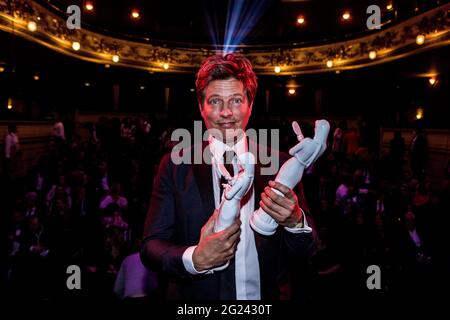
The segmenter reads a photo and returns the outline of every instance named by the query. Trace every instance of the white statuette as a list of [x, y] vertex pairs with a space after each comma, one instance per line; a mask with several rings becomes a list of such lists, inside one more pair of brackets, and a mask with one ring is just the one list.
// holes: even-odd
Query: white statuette
[[[304, 138], [299, 125], [294, 121], [292, 125], [293, 129], [297, 136], [299, 143], [288, 151], [292, 157], [283, 164], [274, 180], [292, 189], [301, 181], [304, 170], [317, 160], [323, 153], [327, 147], [326, 143], [330, 127], [328, 121], [324, 120], [317, 120], [315, 123], [315, 134], [313, 139], [309, 138]], [[253, 214], [250, 220], [250, 224], [255, 231], [266, 236], [274, 234], [278, 226], [277, 222], [260, 207]], [[279, 191], [272, 188], [273, 191], [280, 195], [282, 195]]]
[[247, 152], [242, 154], [238, 158], [238, 164], [242, 169], [235, 176], [231, 177], [230, 173], [227, 172], [223, 165], [219, 165], [219, 169], [224, 177], [227, 178], [228, 182], [226, 186], [220, 203], [217, 217], [214, 228], [215, 233], [225, 229], [231, 225], [239, 214], [241, 208], [240, 203], [241, 199], [246, 195], [253, 183], [255, 159], [252, 153]]

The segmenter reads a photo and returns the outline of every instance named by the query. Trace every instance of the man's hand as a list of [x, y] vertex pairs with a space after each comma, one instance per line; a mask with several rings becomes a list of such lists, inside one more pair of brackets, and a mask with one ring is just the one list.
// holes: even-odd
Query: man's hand
[[[296, 194], [289, 188], [277, 182], [269, 181], [269, 186], [265, 187], [264, 191], [261, 195], [260, 207], [274, 219], [279, 225], [287, 227], [294, 227], [302, 218], [302, 212], [298, 204], [298, 200]], [[271, 188], [275, 189], [282, 193], [284, 197], [274, 192]]]
[[192, 257], [194, 266], [197, 271], [201, 271], [211, 269], [225, 264], [234, 257], [237, 245], [240, 235], [240, 227], [241, 223], [238, 217], [233, 224], [220, 232], [214, 233], [214, 223], [218, 213], [217, 208], [206, 224], [202, 227], [200, 239]]

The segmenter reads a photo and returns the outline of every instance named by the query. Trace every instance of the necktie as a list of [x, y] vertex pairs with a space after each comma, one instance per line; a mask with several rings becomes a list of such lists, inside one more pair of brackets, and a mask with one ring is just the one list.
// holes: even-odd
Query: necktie
[[[233, 151], [227, 151], [224, 153], [223, 160], [224, 166], [231, 176], [234, 176], [234, 171], [232, 161], [235, 155], [235, 152]], [[222, 199], [223, 189], [224, 189], [222, 185], [227, 183], [227, 179], [222, 175], [221, 174], [220, 187], [220, 199]]]
[[[222, 271], [220, 275], [220, 300], [236, 300], [235, 267], [235, 260], [234, 258], [230, 260], [229, 267]], [[225, 151], [224, 156], [223, 162], [225, 167], [231, 176], [234, 176], [234, 170], [233, 166], [232, 161], [235, 155], [235, 151]], [[223, 184], [227, 184], [227, 179], [221, 175], [220, 190], [220, 199], [222, 199], [223, 189]]]

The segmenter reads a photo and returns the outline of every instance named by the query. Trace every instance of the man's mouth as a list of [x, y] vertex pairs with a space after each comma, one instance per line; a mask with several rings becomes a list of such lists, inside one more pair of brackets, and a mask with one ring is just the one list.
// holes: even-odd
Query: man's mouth
[[223, 123], [219, 123], [220, 128], [225, 129], [229, 129], [234, 128], [235, 124], [235, 122], [225, 122]]

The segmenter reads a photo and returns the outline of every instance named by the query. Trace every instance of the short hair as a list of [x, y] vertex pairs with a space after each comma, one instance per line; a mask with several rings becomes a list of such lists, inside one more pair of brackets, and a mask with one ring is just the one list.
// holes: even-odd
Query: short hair
[[205, 95], [205, 90], [209, 83], [215, 80], [225, 80], [233, 78], [242, 82], [244, 87], [245, 92], [250, 106], [253, 102], [256, 94], [257, 84], [257, 78], [250, 61], [241, 55], [229, 53], [223, 56], [221, 55], [210, 56], [203, 62], [197, 74], [196, 84], [197, 96], [200, 106], [203, 106]]

